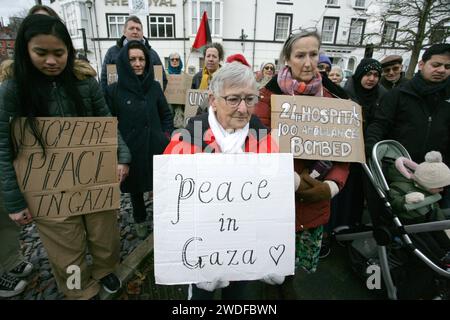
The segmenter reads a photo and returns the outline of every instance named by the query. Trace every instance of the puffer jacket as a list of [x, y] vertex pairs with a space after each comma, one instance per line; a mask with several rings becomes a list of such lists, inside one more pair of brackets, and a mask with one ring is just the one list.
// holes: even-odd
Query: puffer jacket
[[[17, 94], [17, 87], [13, 78], [4, 82], [0, 88], [0, 156], [1, 176], [0, 174], [1, 191], [4, 201], [4, 205], [8, 213], [15, 213], [27, 208], [26, 202], [19, 188], [15, 171], [11, 160], [13, 156], [10, 141], [10, 119], [18, 116], [16, 107], [18, 103]], [[77, 83], [77, 87], [86, 107], [86, 116], [93, 116], [106, 117], [111, 115], [104, 99], [103, 93], [98, 83], [92, 76], [92, 69], [84, 64], [77, 63], [74, 69], [75, 75], [78, 79]], [[68, 101], [67, 95], [57, 81], [54, 81], [48, 94], [49, 98], [49, 112], [51, 116], [58, 117], [76, 117], [77, 115], [74, 109]], [[131, 154], [119, 134], [118, 143], [118, 163], [127, 164], [131, 162]]]

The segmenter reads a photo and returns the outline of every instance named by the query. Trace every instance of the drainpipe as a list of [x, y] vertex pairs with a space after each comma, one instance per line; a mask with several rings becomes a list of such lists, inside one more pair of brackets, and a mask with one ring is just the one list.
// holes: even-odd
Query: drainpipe
[[257, 12], [258, 0], [255, 0], [255, 6], [254, 23], [254, 35], [252, 58], [252, 65], [254, 71], [255, 52], [256, 36], [256, 28], [257, 16]]
[[185, 72], [188, 68], [188, 67], [186, 59], [186, 31], [185, 14], [185, 7], [187, 0], [183, 0], [183, 52], [185, 68]]
[[99, 43], [99, 48], [100, 64], [100, 68], [102, 65], [102, 58], [101, 43], [99, 35], [98, 21], [97, 17], [96, 8], [96, 4], [95, 0], [93, 2], [94, 12], [96, 28], [97, 36]]

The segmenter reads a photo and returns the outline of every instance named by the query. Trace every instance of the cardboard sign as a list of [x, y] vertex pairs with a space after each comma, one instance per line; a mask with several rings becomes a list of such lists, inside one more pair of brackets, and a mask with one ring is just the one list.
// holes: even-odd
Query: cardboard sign
[[109, 85], [117, 82], [118, 81], [118, 77], [116, 65], [114, 64], [108, 64], [107, 67], [107, 84]]
[[154, 157], [154, 244], [155, 278], [157, 284], [182, 284], [203, 282], [218, 279], [234, 281], [260, 279], [269, 274], [286, 275], [294, 275], [295, 247], [295, 215], [293, 165], [292, 154], [245, 154], [219, 154], [163, 155]]
[[155, 65], [154, 67], [154, 71], [155, 79], [160, 85], [162, 90], [164, 91], [163, 82], [163, 70], [161, 65]]
[[350, 100], [303, 96], [271, 95], [271, 118], [272, 136], [279, 140], [280, 152], [291, 152], [295, 158], [317, 160], [324, 160], [365, 163], [362, 111], [361, 106]]
[[208, 90], [198, 90], [190, 89], [186, 91], [185, 102], [185, 109], [184, 118], [185, 116], [184, 122], [186, 126], [190, 118], [195, 116], [207, 110], [209, 106], [208, 97]]
[[186, 97], [186, 91], [190, 89], [192, 84], [192, 76], [183, 73], [178, 75], [172, 74], [167, 74], [168, 82], [165, 92], [164, 91], [168, 104], [177, 104], [184, 105]]
[[13, 129], [16, 140], [21, 147], [18, 157], [13, 161], [19, 187], [24, 196], [33, 217], [62, 217], [116, 209], [120, 207], [120, 192], [117, 177], [117, 119], [110, 117], [85, 117], [81, 118], [69, 117], [60, 118], [56, 117], [37, 118], [37, 127], [43, 138], [46, 152], [45, 157], [41, 147], [28, 126], [23, 126], [26, 119], [22, 118], [15, 122]]

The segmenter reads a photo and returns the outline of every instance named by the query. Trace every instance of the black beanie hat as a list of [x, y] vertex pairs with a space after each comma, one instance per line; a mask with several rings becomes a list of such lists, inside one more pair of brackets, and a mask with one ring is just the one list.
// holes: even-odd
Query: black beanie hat
[[370, 71], [374, 70], [378, 72], [379, 76], [381, 76], [381, 70], [382, 70], [380, 62], [374, 59], [370, 58], [363, 58], [357, 67], [354, 74], [354, 80], [358, 81], [359, 82], [365, 74], [366, 74]]

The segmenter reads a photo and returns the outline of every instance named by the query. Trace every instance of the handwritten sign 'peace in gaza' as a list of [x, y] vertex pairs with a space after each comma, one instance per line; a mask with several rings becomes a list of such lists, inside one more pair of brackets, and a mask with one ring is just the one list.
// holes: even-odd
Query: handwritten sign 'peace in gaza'
[[293, 163], [292, 154], [197, 154], [193, 155], [172, 155], [154, 156], [154, 238], [155, 278], [157, 284], [180, 284], [204, 282], [218, 279], [234, 281], [260, 279], [269, 274], [288, 275], [294, 274], [295, 221]]

